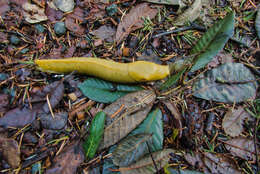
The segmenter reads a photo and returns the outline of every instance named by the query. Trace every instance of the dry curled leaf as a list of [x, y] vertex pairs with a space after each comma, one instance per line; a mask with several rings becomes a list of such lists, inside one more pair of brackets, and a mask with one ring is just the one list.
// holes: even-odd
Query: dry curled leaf
[[236, 139], [232, 139], [225, 142], [225, 145], [226, 149], [230, 151], [232, 155], [237, 156], [248, 161], [252, 161], [252, 159], [255, 163], [256, 158], [254, 152], [255, 154], [255, 150], [254, 141], [249, 139], [243, 138], [234, 138]]
[[148, 3], [142, 3], [131, 9], [130, 11], [123, 19], [119, 24], [117, 29], [116, 36], [115, 40], [118, 45], [130, 32], [140, 28], [142, 27], [144, 22], [142, 18], [146, 18], [148, 17], [151, 19], [153, 19], [156, 15], [158, 11], [157, 8], [151, 8]]
[[242, 108], [244, 107], [239, 107], [239, 108], [232, 111], [233, 110], [230, 110], [226, 113], [224, 118], [222, 122], [222, 125], [225, 132], [226, 133], [232, 137], [238, 136], [243, 130], [243, 121], [244, 119], [249, 117], [250, 115]]
[[36, 5], [32, 4], [27, 2], [28, 3], [24, 3], [22, 6], [24, 10], [23, 13], [24, 16], [26, 21], [30, 23], [36, 23], [48, 20], [48, 19], [44, 12], [44, 9], [41, 8]]
[[104, 111], [107, 115], [106, 120], [106, 125], [105, 129], [103, 142], [100, 146], [100, 150], [101, 149], [108, 147], [116, 143], [123, 138], [139, 125], [146, 117], [150, 110], [155, 100], [156, 96], [154, 92], [150, 90], [144, 90], [128, 94], [120, 98], [115, 102], [105, 108]]

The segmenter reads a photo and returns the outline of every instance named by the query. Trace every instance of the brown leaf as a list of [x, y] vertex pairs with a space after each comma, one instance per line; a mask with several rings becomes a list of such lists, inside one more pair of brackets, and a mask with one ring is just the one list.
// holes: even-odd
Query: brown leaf
[[40, 117], [41, 124], [44, 129], [59, 130], [65, 127], [65, 126], [67, 122], [68, 114], [65, 112], [59, 112], [61, 113], [56, 113], [55, 112], [54, 117], [50, 114], [43, 113], [39, 114], [38, 115], [39, 119]]
[[53, 160], [54, 165], [51, 168], [47, 169], [46, 174], [55, 174], [59, 173], [66, 174], [71, 174], [76, 173], [77, 168], [84, 160], [84, 155], [83, 150], [79, 142], [74, 142], [65, 148], [63, 152], [55, 157]]
[[[150, 153], [143, 158], [135, 163], [131, 165], [126, 168], [120, 168], [120, 173], [125, 174], [147, 174], [156, 173], [156, 170], [152, 159]], [[158, 169], [160, 169], [166, 165], [168, 163], [169, 159], [169, 155], [170, 153], [174, 153], [174, 150], [170, 149], [166, 149], [152, 153], [152, 155]]]
[[104, 25], [102, 26], [96, 30], [95, 30], [90, 33], [96, 36], [96, 37], [103, 40], [104, 42], [104, 40], [114, 36], [116, 31], [115, 30], [115, 29], [109, 26], [106, 26]]
[[222, 126], [225, 132], [226, 133], [232, 137], [238, 136], [243, 130], [243, 121], [245, 118], [249, 118], [251, 116], [242, 108], [244, 107], [239, 107], [239, 108], [232, 111], [233, 110], [229, 110], [225, 115], [225, 116], [222, 121]]
[[230, 151], [232, 155], [237, 156], [248, 161], [252, 161], [252, 159], [255, 163], [256, 158], [255, 154], [254, 156], [255, 150], [254, 141], [249, 139], [243, 138], [234, 138], [236, 139], [232, 139], [225, 142], [225, 145], [226, 149]]
[[[115, 102], [106, 107], [103, 111], [107, 114], [106, 121], [106, 127], [105, 127], [103, 143], [100, 145], [100, 149], [108, 147], [116, 143], [123, 138], [134, 129], [145, 119], [151, 108], [155, 100], [156, 96], [154, 92], [150, 90], [144, 90], [128, 94], [120, 98]], [[118, 114], [114, 114], [118, 112]]]
[[205, 158], [204, 159], [204, 163], [211, 171], [210, 173], [226, 174], [229, 173], [237, 173], [235, 174], [243, 173], [239, 171], [236, 166], [232, 160], [228, 158], [223, 155], [217, 155], [210, 153], [204, 153]]
[[117, 29], [116, 36], [115, 40], [118, 45], [130, 32], [140, 28], [143, 26], [143, 22], [142, 18], [144, 18], [148, 17], [151, 19], [153, 19], [156, 15], [158, 11], [156, 8], [151, 8], [148, 3], [141, 3], [143, 4], [138, 4], [137, 6], [132, 8], [130, 11], [123, 19], [119, 24]]
[[16, 108], [9, 111], [2, 117], [0, 119], [0, 126], [4, 127], [5, 128], [10, 127], [14, 127], [19, 128], [23, 127], [28, 124], [30, 124], [35, 120], [36, 116], [36, 112], [33, 111], [25, 107], [21, 108]]
[[6, 94], [0, 94], [0, 113], [5, 112], [8, 106], [9, 102], [9, 96]]
[[[60, 102], [63, 97], [64, 93], [64, 86], [63, 81], [61, 81], [55, 85], [55, 87], [48, 95], [50, 103], [52, 109], [54, 109], [55, 106]], [[43, 110], [46, 114], [47, 113], [50, 111], [49, 108], [48, 102], [46, 102], [43, 106]]]
[[2, 137], [0, 137], [0, 151], [3, 155], [4, 158], [7, 162], [12, 168], [16, 168], [19, 167], [21, 161], [20, 156], [20, 150], [17, 142], [13, 139], [6, 138]]
[[37, 7], [39, 6], [26, 2], [28, 3], [23, 4], [22, 6], [24, 10], [23, 13], [24, 16], [26, 21], [30, 23], [37, 23], [39, 22], [48, 20], [48, 19], [44, 12], [44, 9]]
[[187, 152], [184, 156], [185, 160], [191, 165], [196, 168], [202, 169], [205, 168], [204, 164], [202, 160], [202, 155], [200, 153], [196, 152], [192, 154], [188, 153]]
[[82, 35], [83, 35], [85, 30], [84, 29], [83, 27], [76, 23], [76, 21], [72, 18], [67, 17], [65, 21], [66, 28], [71, 31], [75, 33], [75, 34]]
[[183, 129], [182, 122], [182, 118], [180, 113], [179, 112], [177, 107], [176, 106], [176, 105], [169, 101], [165, 101], [163, 102], [169, 110], [173, 116], [174, 118], [174, 122], [175, 126], [179, 131], [179, 137], [183, 136], [182, 135], [182, 127]]

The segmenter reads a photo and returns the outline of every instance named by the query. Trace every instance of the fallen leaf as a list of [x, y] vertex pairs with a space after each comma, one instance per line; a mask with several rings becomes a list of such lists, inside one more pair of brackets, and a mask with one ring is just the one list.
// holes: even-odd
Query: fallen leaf
[[103, 41], [114, 36], [116, 32], [115, 29], [109, 26], [104, 25], [98, 28], [98, 29], [91, 32], [90, 33], [94, 35], [98, 38], [103, 40]]
[[4, 16], [6, 12], [10, 10], [10, 8], [8, 0], [1, 0], [0, 3], [0, 16]]
[[22, 6], [24, 10], [23, 13], [24, 16], [26, 21], [30, 23], [36, 23], [48, 20], [48, 19], [44, 12], [44, 9], [41, 8], [36, 5], [32, 4], [28, 2], [26, 4], [25, 2]]
[[238, 174], [242, 173], [242, 172], [238, 170], [234, 162], [235, 161], [233, 161], [227, 157], [226, 158], [223, 154], [215, 155], [217, 154], [208, 153], [204, 153], [204, 163], [208, 168], [211, 172], [209, 173], [216, 173], [221, 174], [234, 173]]
[[[232, 155], [237, 156], [248, 161], [253, 161], [254, 163], [256, 159], [255, 150], [254, 141], [249, 139], [243, 138], [234, 138], [236, 139], [232, 139], [225, 142], [225, 145], [226, 149], [230, 151]], [[259, 149], [258, 150], [259, 152]]]
[[226, 113], [222, 121], [222, 126], [226, 134], [230, 135], [231, 137], [235, 137], [239, 135], [243, 130], [243, 122], [245, 118], [249, 118], [250, 117], [249, 113], [245, 111], [243, 107], [239, 107], [238, 109], [230, 110]]
[[0, 119], [0, 126], [5, 128], [12, 127], [19, 128], [23, 127], [28, 124], [30, 124], [35, 120], [36, 116], [36, 112], [29, 109], [29, 108], [24, 107], [22, 108], [16, 108], [9, 111], [2, 117]]
[[[158, 151], [151, 154], [146, 155], [146, 156], [135, 163], [125, 168], [119, 168], [120, 172], [123, 174], [139, 174], [137, 173], [143, 174], [147, 174], [156, 173], [156, 168], [155, 170], [154, 162], [155, 162], [158, 169], [160, 169], [165, 166], [168, 162], [170, 157], [169, 155], [170, 153], [174, 153], [174, 150], [170, 149], [163, 149], [165, 150]], [[153, 160], [152, 161], [151, 155], [153, 156]]]
[[2, 137], [0, 137], [0, 152], [2, 153], [3, 157], [12, 168], [16, 168], [19, 167], [21, 161], [20, 156], [20, 150], [17, 141], [16, 141], [13, 139], [6, 138]]
[[116, 143], [123, 138], [139, 125], [146, 117], [150, 110], [155, 100], [156, 96], [154, 92], [150, 90], [141, 90], [141, 91], [130, 93], [120, 98], [115, 102], [106, 107], [103, 111], [107, 114], [106, 121], [106, 125], [104, 135], [104, 140], [100, 148], [101, 149], [108, 147]]
[[177, 25], [183, 25], [188, 22], [192, 22], [198, 18], [199, 17], [202, 5], [201, 0], [195, 0], [191, 6], [177, 17], [176, 21], [174, 21], [174, 24]]
[[66, 28], [71, 31], [75, 33], [75, 34], [82, 35], [84, 34], [85, 30], [82, 26], [79, 25], [81, 24], [76, 23], [75, 19], [67, 17], [65, 21]]
[[52, 114], [48, 114], [44, 113], [38, 114], [38, 116], [40, 119], [41, 124], [44, 129], [59, 130], [64, 128], [67, 123], [68, 115], [66, 112], [62, 112], [58, 113], [55, 113], [53, 118]]
[[67, 147], [58, 155], [54, 157], [53, 162], [53, 166], [50, 168], [46, 170], [46, 174], [55, 174], [59, 173], [66, 174], [71, 174], [76, 173], [76, 171], [78, 167], [84, 160], [84, 154], [80, 144], [77, 140], [76, 142], [74, 142]]
[[135, 8], [134, 6], [130, 11], [122, 20], [119, 24], [117, 30], [115, 40], [115, 41], [118, 45], [130, 32], [140, 28], [142, 27], [144, 22], [142, 18], [146, 18], [148, 17], [151, 19], [153, 19], [156, 15], [158, 11], [156, 8], [151, 8], [148, 3], [140, 3], [142, 4], [138, 4]]
[[9, 103], [9, 95], [5, 94], [0, 94], [0, 113], [5, 112], [8, 107]]
[[73, 11], [75, 4], [74, 0], [54, 0], [54, 3], [57, 8], [64, 12], [69, 12]]
[[195, 168], [203, 169], [205, 168], [204, 164], [202, 160], [202, 155], [200, 153], [196, 152], [192, 154], [188, 153], [184, 154], [184, 157], [187, 162]]

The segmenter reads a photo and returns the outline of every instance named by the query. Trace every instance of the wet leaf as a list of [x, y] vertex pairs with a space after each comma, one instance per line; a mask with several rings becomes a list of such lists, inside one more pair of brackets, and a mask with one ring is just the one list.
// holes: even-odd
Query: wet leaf
[[[114, 162], [113, 164], [112, 155], [111, 157], [105, 158], [103, 168], [102, 174], [120, 174], [120, 172], [112, 171], [110, 170], [114, 169], [117, 170], [118, 168], [119, 167], [115, 166]], [[113, 153], [114, 149], [115, 151], [116, 146], [114, 145], [115, 146], [111, 146], [109, 149], [109, 154]]]
[[145, 1], [153, 3], [161, 4], [174, 5], [180, 5], [180, 0], [143, 0]]
[[0, 119], [0, 126], [5, 128], [12, 127], [19, 128], [23, 127], [28, 124], [30, 124], [35, 120], [36, 116], [36, 112], [29, 109], [29, 108], [24, 107], [22, 108], [16, 108], [9, 111], [2, 117]]
[[255, 154], [255, 150], [254, 141], [249, 139], [243, 138], [234, 138], [236, 139], [232, 139], [225, 142], [225, 145], [226, 149], [230, 151], [232, 155], [237, 156], [248, 161], [252, 161], [255, 162], [256, 158]]
[[83, 145], [85, 153], [86, 158], [89, 159], [93, 158], [94, 157], [99, 145], [103, 135], [104, 131], [104, 127], [106, 116], [107, 115], [103, 112], [98, 112], [95, 116], [91, 123], [90, 129], [90, 133], [86, 140], [85, 141]]
[[[155, 173], [156, 171], [153, 161], [150, 155], [151, 154], [146, 155], [146, 156], [135, 163], [125, 168], [121, 168], [119, 169], [122, 174], [138, 174], [136, 173], [144, 174], [148, 174]], [[164, 150], [152, 153], [152, 155], [158, 169], [160, 169], [168, 163], [170, 153], [174, 153], [174, 150], [170, 149], [164, 149]]]
[[151, 20], [152, 19], [156, 16], [158, 10], [156, 8], [152, 8], [147, 4], [149, 3], [141, 3], [143, 4], [139, 4], [131, 9], [130, 11], [123, 19], [119, 24], [117, 29], [116, 36], [115, 40], [118, 45], [125, 37], [127, 37], [130, 32], [140, 28], [142, 27], [144, 22], [142, 18], [147, 18], [148, 16]]
[[67, 17], [65, 21], [66, 28], [71, 31], [75, 33], [75, 34], [82, 35], [84, 34], [85, 30], [82, 26], [79, 25], [81, 24], [76, 23], [76, 20], [70, 17]]
[[245, 111], [243, 107], [239, 107], [238, 109], [230, 110], [226, 113], [224, 117], [222, 122], [222, 126], [226, 134], [230, 135], [231, 137], [235, 137], [239, 135], [243, 130], [243, 123], [244, 119], [250, 117], [250, 115]]
[[149, 152], [148, 150], [147, 143], [151, 138], [151, 134], [137, 134], [135, 135], [134, 135], [126, 137], [123, 141], [118, 144], [116, 148], [113, 152], [112, 154], [113, 158], [113, 163], [118, 166], [127, 166], [138, 160], [143, 156], [144, 156], [144, 152]]
[[257, 87], [256, 81], [254, 83], [255, 78], [248, 68], [246, 68], [243, 64], [237, 63], [226, 63], [201, 75], [201, 77], [195, 82], [193, 86], [194, 96], [208, 100], [212, 100], [226, 103], [241, 102], [250, 99], [254, 99]]
[[57, 8], [64, 12], [69, 12], [73, 11], [75, 3], [74, 4], [74, 0], [54, 0], [54, 3]]
[[105, 40], [114, 36], [116, 32], [115, 29], [109, 26], [104, 25], [98, 28], [98, 29], [91, 32], [91, 34], [95, 35], [96, 37], [100, 39]]
[[194, 60], [194, 64], [191, 70], [192, 72], [204, 67], [204, 66], [212, 60], [214, 56], [216, 56], [219, 51], [224, 47], [229, 38], [233, 35], [234, 31], [234, 22], [235, 14], [236, 13], [232, 12], [228, 14], [227, 14], [225, 18], [217, 22], [210, 28], [208, 30], [201, 38], [196, 44], [192, 50], [191, 49], [191, 54], [198, 54], [198, 56], [196, 56]]
[[216, 173], [221, 174], [234, 173], [238, 174], [242, 173], [236, 167], [235, 163], [230, 159], [224, 156], [223, 154], [217, 155], [210, 153], [204, 153], [205, 156], [204, 161], [205, 165], [208, 167], [211, 172], [209, 173]]
[[48, 20], [48, 19], [44, 12], [44, 9], [41, 8], [36, 5], [32, 4], [28, 2], [26, 4], [25, 2], [22, 6], [24, 10], [23, 13], [24, 16], [26, 21], [33, 24], [36, 23], [37, 23]]
[[44, 113], [38, 114], [38, 116], [40, 119], [41, 124], [44, 129], [59, 130], [64, 128], [67, 123], [68, 115], [66, 112], [62, 112], [58, 113], [55, 113], [53, 118], [52, 114], [48, 114]]
[[20, 156], [20, 149], [17, 142], [13, 139], [6, 138], [2, 137], [0, 137], [0, 152], [2, 153], [3, 157], [12, 168], [16, 168], [19, 167], [21, 161]]
[[201, 0], [195, 0], [191, 6], [181, 14], [177, 17], [176, 21], [174, 21], [174, 24], [177, 25], [183, 25], [188, 22], [192, 22], [198, 18], [200, 14], [202, 6]]
[[255, 26], [257, 33], [258, 38], [260, 39], [260, 7], [259, 5], [257, 12], [255, 23]]
[[84, 154], [82, 149], [78, 142], [74, 142], [68, 146], [58, 155], [54, 157], [53, 162], [53, 166], [50, 168], [46, 170], [46, 174], [55, 174], [59, 173], [70, 174], [76, 173], [77, 168], [84, 160]]
[[[163, 148], [163, 141], [164, 137], [163, 133], [163, 129], [162, 114], [161, 110], [157, 108], [149, 113], [147, 117], [139, 126], [130, 133], [130, 135], [135, 135], [143, 133], [150, 134], [152, 134], [152, 138], [150, 142], [149, 140], [149, 145], [150, 149], [152, 152], [160, 150]], [[148, 153], [148, 150], [146, 153], [144, 150], [143, 154]]]
[[[62, 99], [64, 94], [64, 86], [63, 81], [59, 81], [61, 82], [55, 83], [55, 81], [53, 86], [55, 86], [55, 87], [51, 89], [51, 91], [47, 93], [52, 110], [53, 109], [57, 106]], [[46, 102], [43, 106], [42, 108], [45, 113], [49, 113], [50, 112], [48, 102]]]
[[186, 68], [185, 68], [179, 72], [178, 73], [173, 75], [168, 78], [170, 79], [166, 79], [168, 80], [162, 84], [159, 89], [162, 90], [166, 90], [166, 89], [174, 86], [179, 80], [185, 72], [186, 70]]
[[142, 88], [138, 86], [118, 85], [102, 80], [93, 78], [89, 78], [80, 84], [78, 86], [84, 95], [92, 100], [104, 103], [110, 103], [115, 101], [119, 98], [125, 95], [130, 92], [135, 91], [141, 90]]
[[100, 148], [100, 149], [108, 147], [116, 143], [123, 138], [139, 125], [146, 117], [150, 110], [155, 100], [156, 96], [154, 92], [150, 90], [143, 90], [128, 94], [120, 98], [115, 102], [106, 107], [104, 111], [107, 115], [106, 121], [106, 125], [104, 135], [104, 139], [103, 143]]

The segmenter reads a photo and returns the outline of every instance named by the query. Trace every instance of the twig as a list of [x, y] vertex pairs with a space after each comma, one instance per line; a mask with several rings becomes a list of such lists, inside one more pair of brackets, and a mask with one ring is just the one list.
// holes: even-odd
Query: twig
[[159, 173], [158, 167], [157, 166], [152, 155], [150, 148], [146, 140], [146, 144], [148, 148], [149, 153], [153, 162], [154, 166], [156, 170], [156, 173]]

